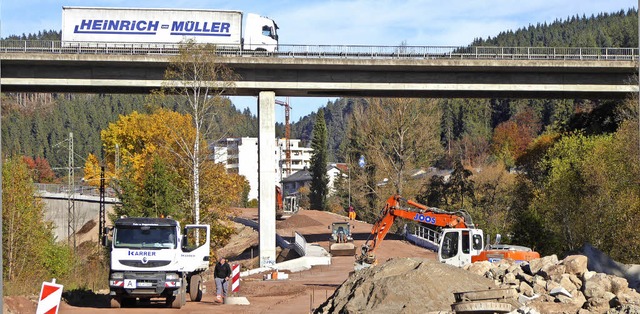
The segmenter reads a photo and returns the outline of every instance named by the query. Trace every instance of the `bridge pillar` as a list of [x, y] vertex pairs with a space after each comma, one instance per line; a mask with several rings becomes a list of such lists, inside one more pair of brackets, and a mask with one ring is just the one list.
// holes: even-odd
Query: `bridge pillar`
[[258, 161], [259, 177], [259, 237], [260, 267], [266, 267], [275, 264], [276, 258], [276, 231], [275, 186], [276, 173], [275, 172], [276, 167], [274, 155], [276, 146], [275, 139], [275, 92], [271, 91], [260, 91], [258, 99], [258, 110], [259, 128], [258, 143], [259, 157]]

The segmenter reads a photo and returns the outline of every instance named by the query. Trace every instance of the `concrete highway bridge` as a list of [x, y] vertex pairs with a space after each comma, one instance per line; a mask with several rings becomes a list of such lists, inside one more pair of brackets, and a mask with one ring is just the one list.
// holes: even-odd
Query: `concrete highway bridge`
[[[280, 45], [278, 53], [232, 50], [218, 50], [219, 62], [230, 66], [241, 78], [235, 82], [234, 95], [256, 96], [262, 91], [273, 91], [279, 96], [326, 96], [346, 97], [353, 96], [473, 98], [583, 98], [587, 99], [622, 98], [638, 89], [630, 80], [637, 71], [638, 48], [558, 48], [536, 47], [437, 47], [347, 46], [314, 46]], [[0, 54], [3, 92], [143, 93], [162, 87], [164, 74], [171, 57], [178, 53], [176, 45], [102, 43], [75, 45], [52, 41], [0, 41]]]
[[[219, 55], [219, 62], [232, 68], [240, 77], [235, 83], [234, 95], [258, 96], [259, 142], [259, 186], [271, 187], [275, 179], [275, 161], [272, 157], [275, 146], [275, 96], [292, 96], [470, 98], [552, 98], [621, 99], [638, 92], [638, 86], [632, 78], [638, 73], [638, 48], [582, 48], [504, 47], [324, 46], [280, 45], [277, 52], [260, 52], [236, 50], [223, 50], [211, 51]], [[146, 93], [165, 84], [164, 73], [171, 58], [178, 53], [176, 44], [120, 43], [62, 43], [58, 41], [1, 41], [0, 46], [0, 87], [2, 92]], [[261, 267], [275, 260], [275, 192], [273, 188], [261, 188], [259, 193], [260, 225], [260, 253]]]

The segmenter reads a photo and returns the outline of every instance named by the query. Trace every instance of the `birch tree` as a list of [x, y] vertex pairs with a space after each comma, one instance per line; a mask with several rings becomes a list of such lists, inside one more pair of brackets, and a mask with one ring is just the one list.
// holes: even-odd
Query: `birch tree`
[[179, 54], [172, 58], [165, 74], [165, 82], [162, 90], [162, 94], [174, 94], [183, 97], [176, 97], [176, 99], [183, 99], [184, 103], [177, 107], [184, 107], [187, 113], [191, 115], [196, 134], [194, 139], [190, 140], [183, 138], [177, 139], [181, 152], [176, 156], [186, 156], [181, 160], [191, 168], [191, 176], [194, 219], [197, 225], [200, 221], [200, 180], [203, 164], [207, 160], [203, 153], [209, 150], [200, 147], [208, 140], [213, 140], [211, 132], [215, 116], [215, 108], [222, 105], [224, 101], [223, 94], [233, 88], [237, 75], [229, 68], [220, 62], [221, 57], [217, 54], [215, 45], [207, 44], [198, 44], [193, 41], [189, 41], [180, 47]]

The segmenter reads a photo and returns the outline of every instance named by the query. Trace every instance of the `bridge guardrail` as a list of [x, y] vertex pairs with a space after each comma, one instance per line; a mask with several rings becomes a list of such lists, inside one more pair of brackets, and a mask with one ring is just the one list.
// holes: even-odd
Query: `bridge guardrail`
[[[64, 184], [57, 184], [37, 183], [33, 183], [37, 191], [47, 192], [52, 193], [69, 193], [69, 186]], [[86, 185], [75, 185], [73, 189], [74, 194], [93, 196], [99, 197], [100, 195], [99, 188], [94, 186]], [[115, 190], [111, 188], [107, 187], [105, 190], [105, 197], [110, 197], [114, 198], [117, 197]]]
[[[227, 48], [217, 49], [216, 53], [222, 56], [299, 58], [338, 58], [361, 59], [492, 59], [502, 60], [594, 60], [629, 61], [638, 60], [638, 48], [550, 47], [510, 47], [476, 46], [459, 47], [453, 46], [378, 46], [356, 45], [279, 45], [277, 52], [253, 51]], [[170, 43], [163, 44], [155, 43], [125, 43], [41, 41], [16, 40], [0, 40], [0, 53], [31, 53], [70, 54], [85, 54], [152, 55], [177, 55], [180, 44]]]

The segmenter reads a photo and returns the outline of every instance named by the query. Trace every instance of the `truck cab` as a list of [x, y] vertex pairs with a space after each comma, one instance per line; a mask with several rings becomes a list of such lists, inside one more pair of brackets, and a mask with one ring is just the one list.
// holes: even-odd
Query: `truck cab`
[[247, 13], [246, 16], [245, 26], [243, 40], [244, 40], [243, 49], [246, 50], [252, 50], [273, 52], [278, 50], [278, 35], [277, 33], [278, 27], [274, 20], [254, 13]]
[[153, 298], [164, 298], [168, 306], [175, 308], [181, 308], [186, 302], [186, 294], [189, 293], [192, 301], [199, 301], [202, 297], [202, 280], [201, 273], [208, 269], [209, 265], [210, 241], [210, 225], [186, 225], [182, 230], [178, 221], [167, 218], [131, 218], [123, 217], [115, 221], [114, 226], [109, 229], [112, 235], [112, 241], [104, 239], [103, 243], [109, 247], [111, 254], [109, 283], [112, 308], [134, 304], [137, 299], [146, 300]]

